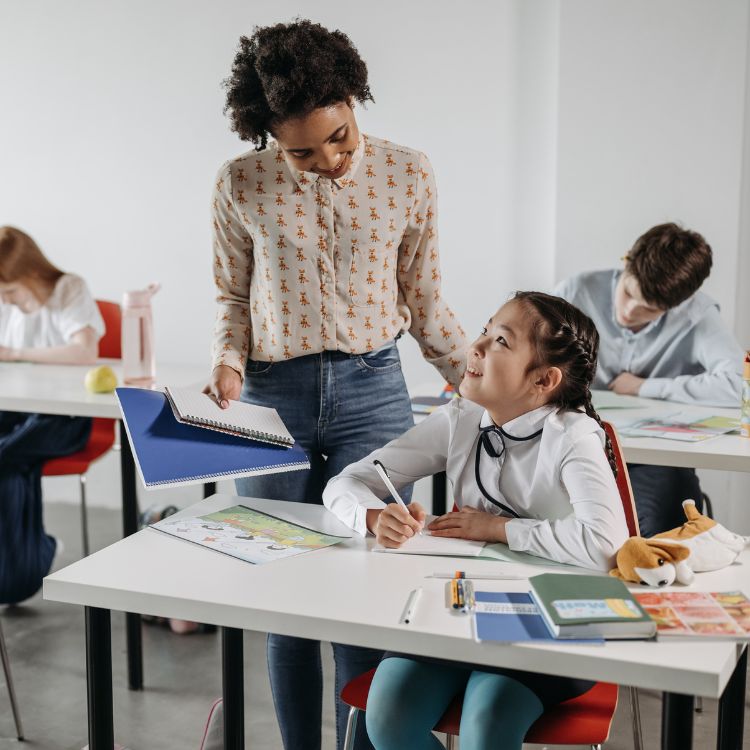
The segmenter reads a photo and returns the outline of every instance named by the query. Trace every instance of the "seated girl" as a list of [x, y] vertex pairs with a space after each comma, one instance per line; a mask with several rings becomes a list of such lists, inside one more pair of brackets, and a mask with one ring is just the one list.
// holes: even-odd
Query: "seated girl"
[[[96, 360], [99, 340], [104, 332], [104, 322], [82, 278], [61, 271], [52, 264], [28, 235], [12, 227], [0, 227], [0, 361], [23, 361], [53, 364], [90, 364]], [[41, 497], [41, 470], [45, 460], [80, 450], [86, 443], [91, 427], [91, 419], [0, 411], [0, 577], [0, 603], [16, 603], [33, 595], [50, 569], [58, 542], [43, 530]]]
[[[590, 386], [596, 370], [599, 335], [590, 319], [563, 299], [536, 292], [519, 292], [494, 315], [470, 348], [460, 398], [440, 408], [408, 432], [348, 468], [328, 483], [323, 496], [326, 507], [363, 536], [369, 531], [386, 547], [399, 547], [422, 528], [427, 514], [416, 502], [404, 509], [396, 503], [384, 504], [385, 490], [372, 462], [376, 458], [384, 464], [397, 488], [438, 472], [446, 470], [458, 510], [435, 519], [427, 528], [432, 535], [505, 543], [512, 549], [556, 561], [604, 571], [613, 566], [614, 554], [629, 535], [614, 475], [614, 454], [591, 402]], [[399, 654], [387, 654], [377, 669], [370, 691], [366, 719], [369, 738], [378, 750], [407, 747], [413, 750], [443, 747], [430, 731], [456, 694], [465, 693], [459, 739], [464, 750], [497, 747], [500, 736], [506, 749], [519, 748], [528, 729], [546, 708], [588, 691], [592, 682]]]

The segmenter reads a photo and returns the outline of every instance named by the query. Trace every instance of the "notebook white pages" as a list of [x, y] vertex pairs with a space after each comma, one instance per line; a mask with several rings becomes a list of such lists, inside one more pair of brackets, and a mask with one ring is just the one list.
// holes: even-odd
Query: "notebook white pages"
[[[466, 557], [472, 557], [481, 556], [485, 548], [484, 542], [454, 538], [434, 536], [425, 531], [425, 533], [413, 536], [398, 548], [386, 548], [380, 545], [373, 546], [374, 552], [427, 555]], [[429, 525], [437, 516], [428, 515], [425, 520], [425, 526]]]
[[174, 412], [175, 417], [178, 421], [278, 445], [290, 446], [294, 444], [294, 440], [275, 409], [231, 400], [227, 409], [223, 409], [208, 395], [189, 388], [174, 388], [166, 387], [165, 392]]
[[481, 555], [485, 547], [485, 543], [476, 541], [455, 538], [437, 537], [426, 535], [416, 535], [397, 548], [387, 548], [377, 545], [372, 550], [376, 552], [424, 555], [465, 557], [477, 557]]

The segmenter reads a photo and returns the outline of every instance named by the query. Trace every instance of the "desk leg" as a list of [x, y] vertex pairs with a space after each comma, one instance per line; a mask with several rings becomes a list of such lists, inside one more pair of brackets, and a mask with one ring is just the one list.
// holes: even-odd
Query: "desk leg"
[[693, 735], [693, 718], [694, 696], [664, 692], [662, 700], [662, 727], [661, 750], [691, 750]]
[[208, 482], [203, 485], [203, 495], [204, 499], [207, 498], [216, 493], [216, 482]]
[[[136, 487], [135, 465], [131, 448], [123, 422], [119, 421], [120, 425], [122, 504], [123, 538], [138, 532], [138, 507]], [[141, 690], [143, 686], [143, 675], [141, 625], [140, 615], [132, 613], [126, 613], [126, 637], [128, 660], [128, 682], [130, 690]]]
[[432, 475], [432, 513], [435, 515], [443, 515], [446, 511], [447, 478], [445, 472], [440, 472]]
[[719, 702], [717, 737], [717, 750], [742, 750], [744, 722], [744, 709], [747, 666], [747, 648], [745, 647], [739, 660]]
[[243, 666], [243, 630], [232, 628], [222, 627], [222, 675], [224, 718], [224, 750], [244, 750], [244, 689]]
[[114, 746], [111, 641], [110, 611], [105, 609], [85, 607], [86, 644], [88, 725], [89, 750], [110, 750]]

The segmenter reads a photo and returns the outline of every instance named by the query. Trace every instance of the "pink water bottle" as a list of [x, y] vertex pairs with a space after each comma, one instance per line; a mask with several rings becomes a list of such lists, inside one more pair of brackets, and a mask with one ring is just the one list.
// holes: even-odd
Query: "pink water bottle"
[[155, 283], [142, 290], [126, 292], [123, 297], [122, 324], [122, 346], [123, 378], [124, 384], [150, 388], [155, 382], [154, 336], [151, 306], [151, 298], [160, 288], [159, 284]]

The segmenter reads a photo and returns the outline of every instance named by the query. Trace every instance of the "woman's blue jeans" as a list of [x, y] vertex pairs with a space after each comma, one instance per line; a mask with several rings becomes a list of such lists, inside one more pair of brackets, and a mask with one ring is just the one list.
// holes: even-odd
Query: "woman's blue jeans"
[[[352, 463], [401, 434], [414, 424], [396, 343], [392, 342], [370, 353], [354, 355], [331, 351], [274, 363], [248, 361], [242, 401], [276, 408], [295, 439], [308, 453], [312, 469], [236, 480], [238, 495], [321, 504], [322, 491], [328, 480]], [[285, 750], [317, 750], [321, 745], [322, 675], [319, 641], [269, 634], [267, 648], [271, 687]], [[379, 651], [333, 643], [335, 671], [337, 747], [342, 748], [348, 708], [339, 699], [340, 691], [349, 680], [377, 665], [382, 655]], [[357, 750], [371, 749], [362, 721], [354, 744]], [[411, 493], [405, 492], [407, 503]]]

